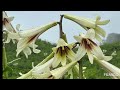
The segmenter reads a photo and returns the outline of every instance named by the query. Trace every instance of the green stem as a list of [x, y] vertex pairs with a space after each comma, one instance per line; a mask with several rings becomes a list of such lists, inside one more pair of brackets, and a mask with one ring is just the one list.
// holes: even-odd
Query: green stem
[[[3, 55], [2, 59], [3, 71], [4, 71], [7, 66], [7, 59], [5, 47], [3, 44]], [[8, 72], [7, 71], [3, 73], [4, 78], [7, 79], [8, 77]]]
[[[43, 64], [49, 60], [54, 56], [54, 53], [53, 52], [41, 62], [37, 65], [34, 67], [39, 66]], [[32, 76], [32, 70], [34, 69], [31, 69], [28, 73], [24, 74], [21, 76], [16, 79], [26, 79], [31, 76]]]
[[79, 79], [83, 79], [83, 75], [82, 64], [82, 60], [78, 61], [79, 65]]

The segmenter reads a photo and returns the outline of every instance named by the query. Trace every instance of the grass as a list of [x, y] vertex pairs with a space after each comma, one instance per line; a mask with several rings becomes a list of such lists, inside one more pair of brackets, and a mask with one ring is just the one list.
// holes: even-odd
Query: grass
[[[13, 44], [12, 42], [8, 44], [6, 44], [6, 50], [8, 61], [9, 62], [15, 59], [20, 58], [22, 59], [19, 60], [14, 62], [14, 63], [8, 65], [14, 70], [11, 72], [9, 72], [9, 79], [14, 79], [20, 76], [19, 73], [19, 72], [23, 73], [23, 74], [28, 72], [31, 68], [32, 70], [32, 63], [33, 61], [35, 66], [36, 65], [40, 62], [53, 51], [52, 50], [51, 48], [55, 46], [55, 44], [51, 44], [50, 42], [39, 40], [37, 40], [36, 44], [40, 46], [37, 48], [41, 50], [41, 53], [37, 54], [32, 53], [32, 55], [30, 55], [28, 59], [26, 59], [24, 54], [21, 52], [17, 58], [16, 55], [16, 44]], [[90, 64], [89, 60], [88, 59], [86, 55], [83, 59], [82, 57], [83, 61], [83, 66], [87, 67], [87, 68], [84, 73], [86, 78], [89, 79], [112, 79], [109, 77], [104, 75], [105, 71], [95, 63], [94, 64]], [[117, 43], [109, 44], [105, 43], [101, 46], [102, 50], [108, 50], [105, 53], [105, 55], [112, 55], [110, 54], [114, 51], [116, 51], [117, 55], [112, 57], [114, 58], [110, 61], [109, 62], [116, 66], [120, 68], [120, 44], [119, 42]]]

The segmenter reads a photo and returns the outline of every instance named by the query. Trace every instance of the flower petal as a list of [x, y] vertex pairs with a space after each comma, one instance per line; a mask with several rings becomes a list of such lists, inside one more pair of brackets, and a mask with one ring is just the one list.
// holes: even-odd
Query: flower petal
[[109, 23], [111, 21], [109, 20], [104, 20], [102, 21], [97, 21], [97, 23], [95, 24], [100, 25], [105, 25]]
[[52, 49], [54, 53], [56, 53], [58, 48], [54, 47]]
[[82, 46], [81, 45], [78, 49], [76, 56], [76, 59], [74, 60], [80, 60], [86, 53], [86, 49]]
[[19, 35], [22, 37], [30, 37], [35, 35], [39, 33], [40, 35], [46, 31], [47, 30], [51, 28], [52, 28], [52, 27], [57, 25], [57, 22], [54, 22], [47, 24], [43, 26], [41, 26], [27, 30], [26, 30], [19, 32]]
[[60, 58], [62, 58], [61, 61], [62, 66], [65, 66], [66, 64], [66, 54], [65, 54]]
[[95, 34], [95, 38], [100, 42], [102, 42], [102, 40], [100, 36], [96, 33]]
[[79, 42], [81, 42], [82, 38], [81, 36], [74, 36], [74, 39]]
[[9, 43], [11, 39], [12, 38], [7, 37], [7, 40], [3, 43]]
[[90, 63], [93, 64], [93, 56], [91, 52], [87, 51], [87, 53]]
[[53, 69], [54, 68], [58, 66], [61, 61], [61, 57], [57, 54], [55, 54], [53, 63], [52, 64]]
[[71, 50], [69, 50], [67, 56], [69, 59], [74, 60], [75, 60], [75, 53]]
[[77, 23], [78, 24], [88, 27], [93, 28], [95, 28], [95, 24], [94, 20], [88, 18], [73, 16], [75, 15], [70, 15], [64, 14], [64, 18], [71, 20]]
[[77, 62], [78, 61], [74, 61], [62, 67], [60, 67], [51, 71], [50, 71], [54, 78], [54, 79], [58, 79], [62, 78], [65, 73], [73, 67], [71, 66], [74, 66]]
[[113, 57], [111, 56], [104, 56], [104, 60], [106, 61], [110, 61]]
[[94, 29], [89, 29], [86, 34], [85, 37], [90, 39], [94, 39], [95, 37], [95, 33]]
[[98, 46], [94, 46], [92, 50], [91, 51], [98, 59], [103, 60], [104, 58], [103, 52], [102, 51], [100, 47]]
[[40, 53], [41, 51], [42, 50], [36, 49], [34, 42], [33, 44], [33, 52], [36, 53]]
[[31, 54], [31, 49], [28, 47], [26, 47], [23, 51], [27, 59], [29, 57], [27, 56]]
[[65, 46], [69, 45], [62, 39], [59, 39], [58, 42], [57, 47]]
[[107, 36], [106, 35], [105, 29], [104, 31], [101, 27], [97, 26], [96, 26], [95, 30], [97, 34], [101, 35], [103, 37]]

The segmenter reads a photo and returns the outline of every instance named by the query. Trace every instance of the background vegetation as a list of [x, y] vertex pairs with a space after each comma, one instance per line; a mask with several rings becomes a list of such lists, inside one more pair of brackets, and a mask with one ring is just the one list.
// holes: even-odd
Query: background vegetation
[[[21, 58], [21, 59], [10, 64], [8, 65], [14, 70], [11, 72], [9, 72], [9, 79], [15, 79], [20, 76], [19, 73], [19, 72], [23, 73], [23, 74], [28, 72], [31, 68], [32, 70], [32, 63], [33, 61], [35, 66], [36, 65], [40, 62], [48, 55], [52, 52], [52, 47], [57, 46], [54, 44], [49, 43], [51, 42], [43, 41], [39, 39], [36, 43], [39, 47], [37, 48], [41, 50], [41, 53], [37, 54], [32, 53], [32, 56], [31, 54], [27, 60], [25, 56], [22, 52], [17, 58], [16, 55], [16, 44], [14, 44], [11, 42], [8, 44], [6, 44], [6, 49], [8, 61], [9, 62], [15, 59], [20, 58]], [[86, 55], [83, 59], [83, 66], [87, 67], [87, 69], [85, 71], [85, 77], [88, 79], [112, 79], [109, 77], [104, 75], [105, 71], [94, 62], [93, 66], [92, 63], [91, 65], [87, 57]], [[114, 42], [115, 43], [111, 42], [111, 43], [104, 42], [104, 44], [100, 46], [102, 49], [102, 50], [107, 51], [103, 53], [106, 55], [111, 55], [115, 50], [117, 55], [113, 56], [113, 59], [110, 61], [109, 62], [116, 66], [120, 68], [120, 42], [116, 42], [118, 41]], [[119, 38], [120, 38], [120, 37], [116, 37]]]

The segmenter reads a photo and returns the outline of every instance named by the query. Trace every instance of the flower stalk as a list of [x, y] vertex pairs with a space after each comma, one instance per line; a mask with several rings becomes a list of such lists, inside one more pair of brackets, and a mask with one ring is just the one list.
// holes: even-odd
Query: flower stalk
[[6, 69], [7, 65], [7, 59], [5, 47], [3, 44], [3, 55], [2, 59], [3, 71], [3, 76], [6, 80], [8, 77], [8, 72], [6, 71], [5, 73], [4, 70]]
[[83, 79], [83, 75], [82, 64], [82, 60], [78, 61], [79, 65], [79, 79]]

